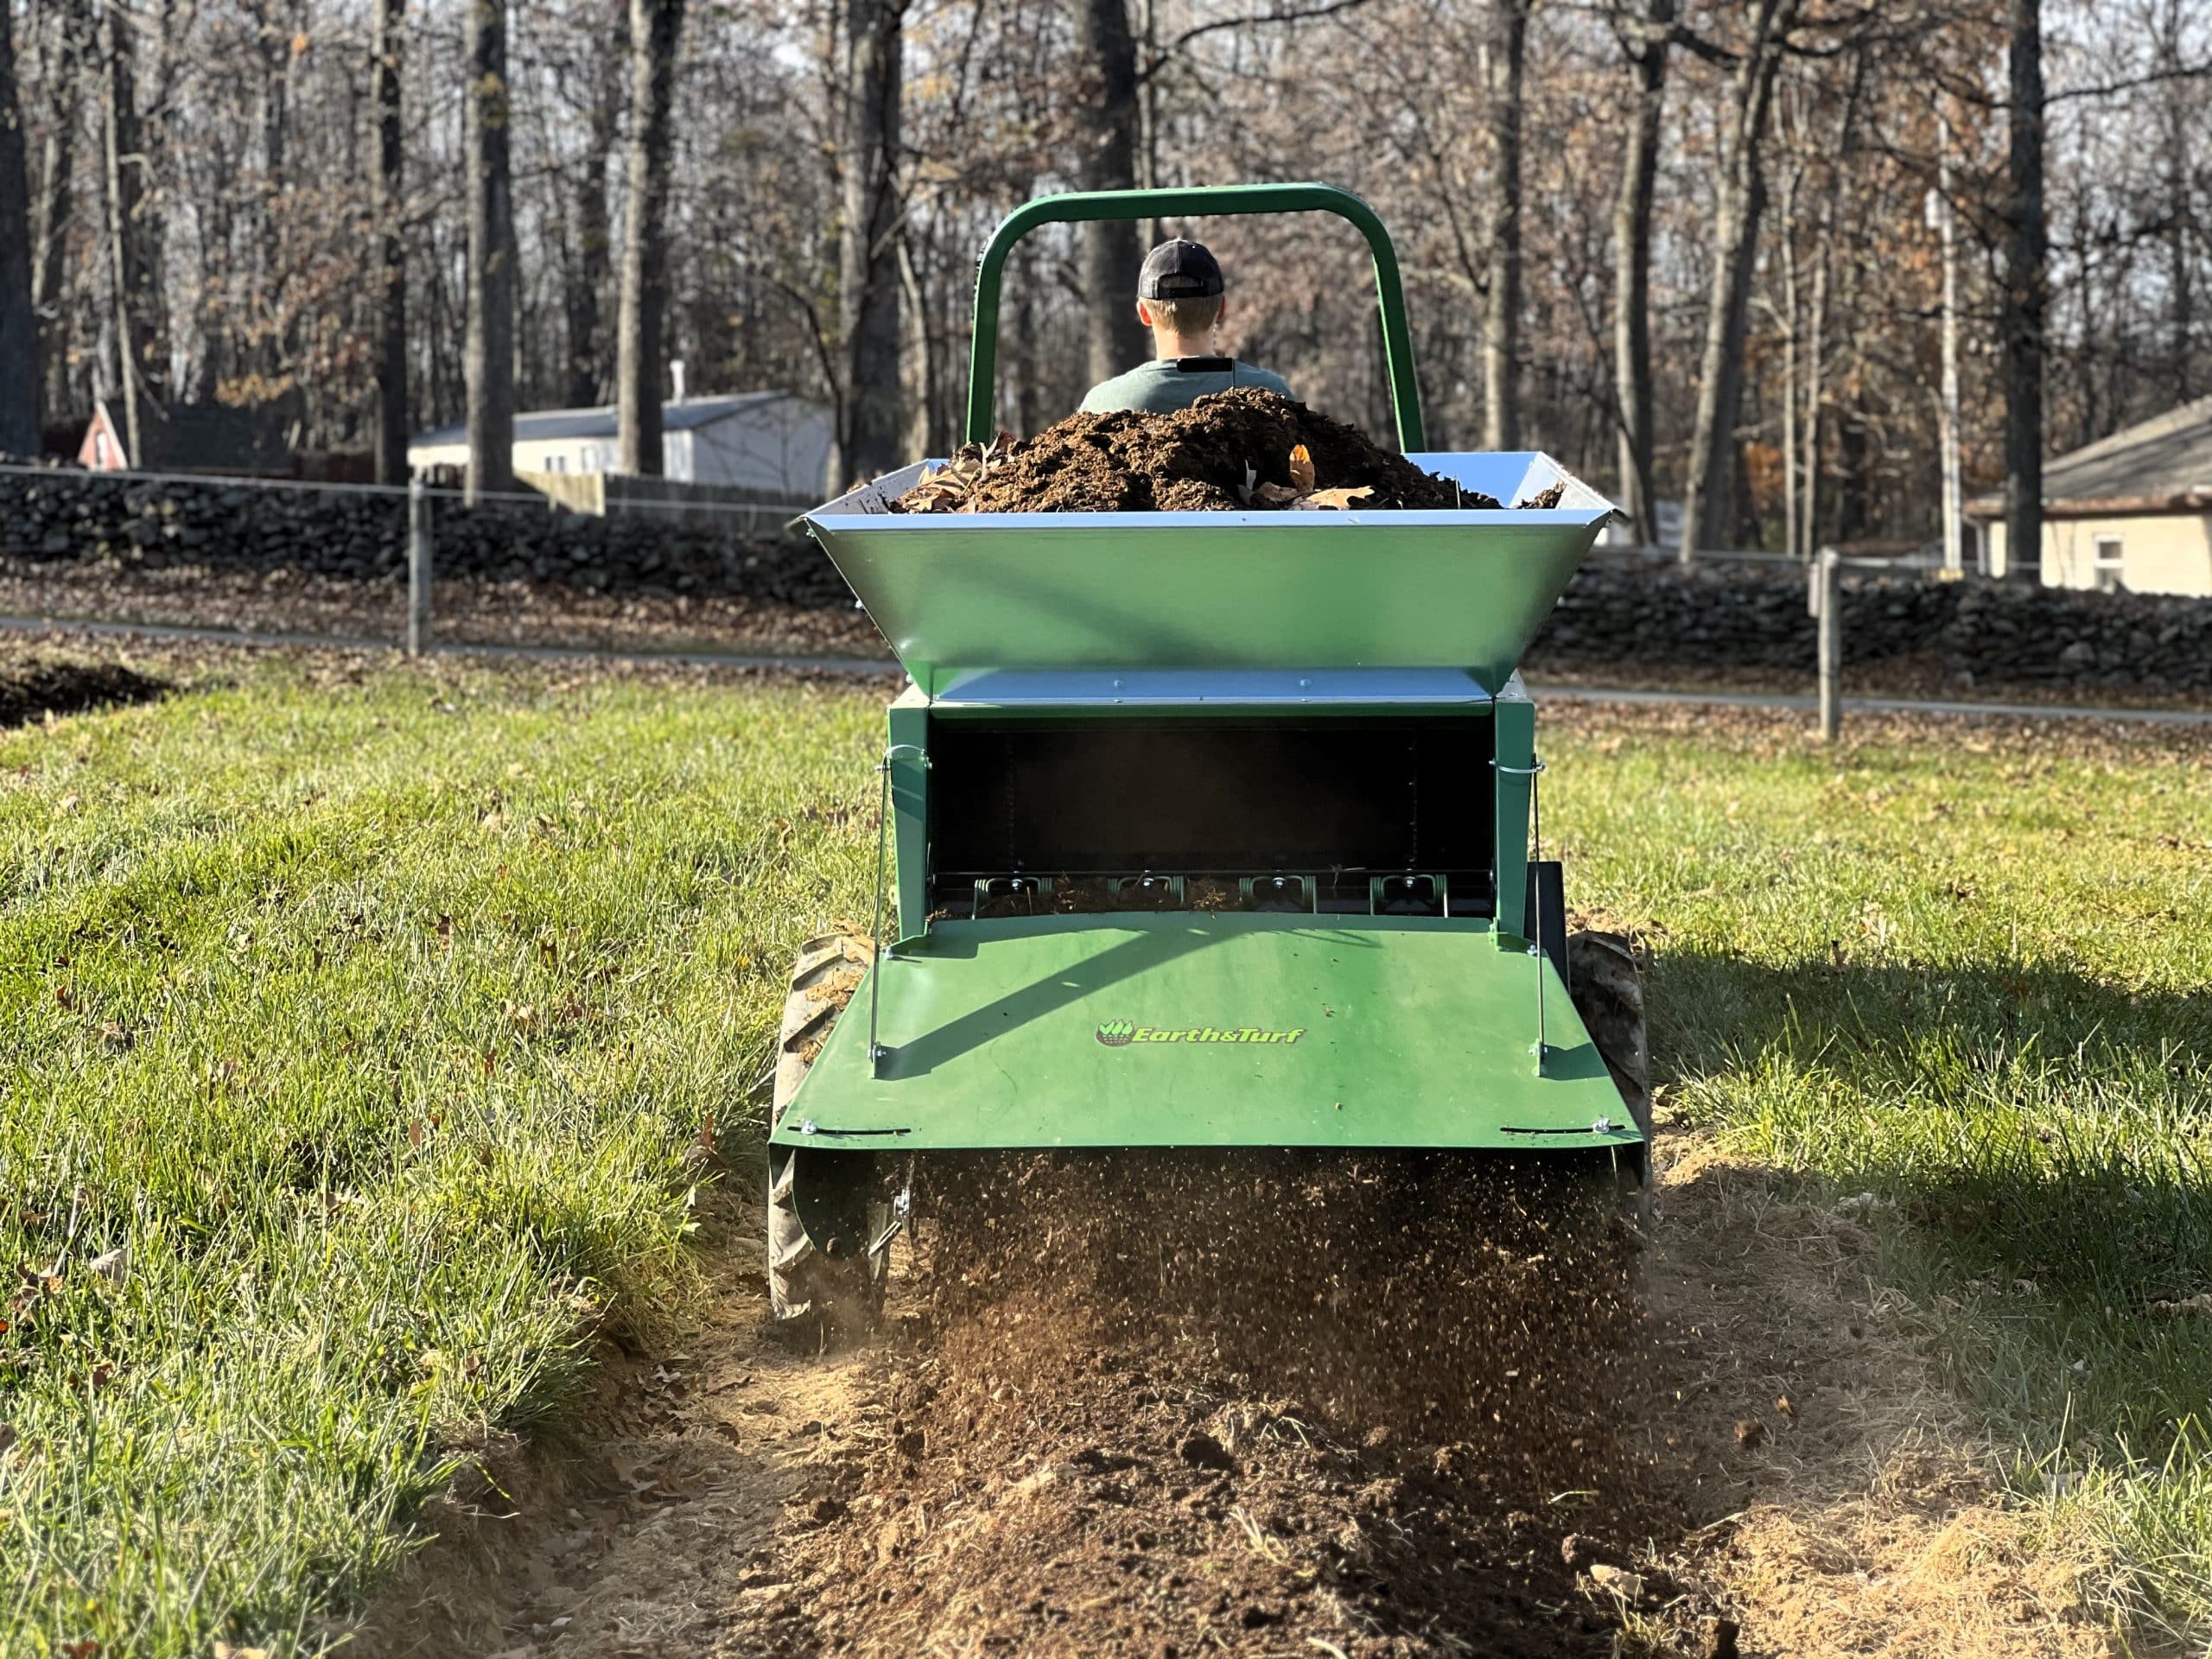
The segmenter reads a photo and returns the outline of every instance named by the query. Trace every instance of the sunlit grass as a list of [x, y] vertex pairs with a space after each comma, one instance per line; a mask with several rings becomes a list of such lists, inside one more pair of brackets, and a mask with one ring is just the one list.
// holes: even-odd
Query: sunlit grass
[[213, 1642], [320, 1647], [323, 1617], [391, 1562], [404, 1516], [489, 1427], [522, 1425], [561, 1397], [591, 1321], [679, 1281], [689, 1205], [682, 1154], [709, 1120], [727, 1127], [765, 1060], [783, 971], [797, 941], [853, 904], [872, 845], [848, 810], [868, 797], [872, 701], [855, 695], [393, 672], [334, 686], [273, 666], [170, 702], [0, 735], [0, 1258], [14, 1276], [1, 1306], [0, 1652], [35, 1654], [96, 1640], [106, 1655], [205, 1656]]
[[1741, 1151], [1846, 1192], [1885, 1199], [1901, 1287], [1933, 1315], [1950, 1376], [1984, 1410], [2022, 1495], [2050, 1505], [2052, 1523], [2097, 1530], [2111, 1547], [2115, 1611], [2212, 1631], [2212, 1479], [2204, 1465], [2206, 1413], [2212, 1402], [2212, 1303], [2180, 1306], [2212, 1287], [2212, 745], [2182, 738], [2111, 741], [2078, 729], [1993, 737], [1986, 727], [1885, 728], [1834, 755], [1751, 720], [1653, 741], [1600, 719], [1550, 741], [1548, 819], [1568, 838], [1570, 896], [1653, 929], [1654, 1057], [1680, 1110]]
[[[791, 952], [804, 935], [866, 905], [881, 691], [391, 669], [329, 680], [277, 662], [241, 660], [233, 683], [0, 737], [0, 1268], [23, 1267], [1, 1309], [0, 1652], [45, 1654], [96, 1639], [105, 1655], [206, 1657], [214, 1641], [314, 1649], [400, 1548], [407, 1516], [474, 1442], [558, 1405], [594, 1319], [626, 1317], [683, 1279], [690, 1141], [710, 1116], [741, 1157], [753, 1139], [741, 1097], [762, 1068]], [[1764, 721], [1579, 716], [1542, 713], [1546, 830], [1567, 854], [1569, 898], [1649, 933], [1657, 1065], [1677, 1110], [1822, 1190], [1877, 1197], [1895, 1269], [2027, 1500], [2055, 1526], [2096, 1532], [2117, 1610], [2212, 1630], [2212, 1487], [2196, 1429], [2212, 1379], [2212, 1318], [2157, 1309], [2212, 1289], [2212, 774], [2177, 738], [1991, 737], [1987, 727], [1884, 728], [1834, 755]]]

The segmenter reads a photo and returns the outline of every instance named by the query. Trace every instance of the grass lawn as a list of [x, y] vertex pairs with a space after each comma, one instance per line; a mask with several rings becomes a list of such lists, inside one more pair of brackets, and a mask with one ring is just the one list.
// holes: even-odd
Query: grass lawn
[[1859, 741], [1837, 756], [1758, 721], [1700, 712], [1659, 734], [1649, 721], [1593, 716], [1573, 740], [1552, 741], [1547, 821], [1564, 832], [1571, 901], [1599, 905], [1652, 934], [1655, 1064], [1687, 1120], [1715, 1128], [1735, 1150], [1823, 1182], [1883, 1227], [1896, 1280], [1936, 1329], [1951, 1376], [1986, 1414], [2018, 1489], [2058, 1527], [2087, 1530], [2110, 1564], [2101, 1597], [2120, 1618], [2212, 1634], [2212, 1467], [2205, 1464], [2212, 1357], [2212, 734], [2105, 739], [2081, 728], [1861, 722]]
[[577, 1362], [576, 1334], [602, 1306], [623, 1314], [681, 1279], [690, 1184], [683, 1155], [708, 1120], [728, 1126], [766, 1063], [790, 957], [805, 934], [855, 907], [868, 880], [876, 697], [697, 683], [384, 671], [352, 683], [238, 658], [238, 679], [156, 703], [0, 734], [0, 1260], [16, 1281], [0, 1290], [0, 1653], [40, 1654], [92, 1640], [109, 1656], [206, 1657], [213, 1638], [315, 1649], [325, 1613], [392, 1560], [401, 1517], [450, 1472], [450, 1454], [555, 1402]]
[[[709, 1121], [734, 1151], [749, 1143], [784, 970], [802, 937], [867, 905], [881, 691], [459, 669], [341, 671], [244, 657], [170, 700], [0, 732], [0, 1261], [18, 1274], [0, 1319], [0, 1652], [44, 1654], [95, 1640], [107, 1655], [206, 1657], [214, 1639], [313, 1651], [401, 1546], [406, 1514], [474, 1444], [557, 1404], [594, 1318], [631, 1319], [683, 1282], [691, 1146]], [[1749, 1153], [1870, 1201], [1902, 1288], [1923, 1306], [2031, 1503], [2107, 1541], [2115, 1611], [2212, 1630], [2212, 1478], [2198, 1472], [2190, 1427], [2212, 1382], [2212, 1314], [2154, 1310], [2212, 1290], [2212, 752], [2167, 734], [2130, 744], [1962, 726], [1866, 728], [1841, 755], [1821, 754], [1767, 721], [1541, 715], [1547, 834], [1565, 839], [1571, 897], [1649, 932], [1657, 1064], [1678, 1108]]]

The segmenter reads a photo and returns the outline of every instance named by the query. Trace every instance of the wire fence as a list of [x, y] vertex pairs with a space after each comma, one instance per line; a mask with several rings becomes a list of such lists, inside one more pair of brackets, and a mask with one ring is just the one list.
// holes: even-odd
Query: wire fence
[[[412, 487], [187, 474], [111, 474], [0, 464], [0, 626], [16, 641], [30, 625], [143, 630], [267, 643], [639, 655], [757, 662], [841, 662], [873, 671], [888, 665], [890, 650], [822, 551], [790, 526], [813, 502], [786, 495], [656, 485], [667, 494], [626, 499], [591, 485], [585, 508], [537, 489], [476, 498], [431, 478]], [[1933, 696], [2044, 694], [2086, 701], [2212, 702], [2212, 601], [2049, 589], [2032, 580], [1946, 579], [1932, 545], [1805, 564], [1785, 555], [1719, 549], [1683, 568], [1670, 550], [1601, 546], [1563, 598], [1529, 657], [1532, 673], [1599, 683], [1827, 693], [1832, 731], [1845, 691]]]
[[428, 478], [404, 486], [171, 473], [100, 473], [0, 464], [0, 618], [99, 626], [124, 625], [298, 640], [388, 643], [417, 652], [444, 644], [694, 652], [879, 654], [882, 647], [827, 560], [791, 526], [815, 502], [789, 493], [574, 474], [549, 474], [553, 487], [475, 495]]

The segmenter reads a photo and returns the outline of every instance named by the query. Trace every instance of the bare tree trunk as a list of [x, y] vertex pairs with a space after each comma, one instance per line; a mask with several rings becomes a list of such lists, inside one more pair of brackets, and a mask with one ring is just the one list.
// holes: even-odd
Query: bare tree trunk
[[1778, 248], [1780, 256], [1783, 302], [1778, 319], [1782, 328], [1783, 357], [1781, 448], [1783, 464], [1784, 552], [1795, 557], [1800, 542], [1798, 474], [1797, 404], [1800, 308], [1796, 225], [1797, 195], [1806, 171], [1801, 160], [1791, 164], [1780, 202]]
[[[1080, 166], [1084, 188], [1093, 191], [1135, 188], [1138, 111], [1135, 46], [1124, 0], [1083, 0], [1084, 39], [1097, 82], [1096, 101], [1085, 103], [1082, 112], [1084, 149]], [[1134, 220], [1098, 220], [1081, 226], [1081, 271], [1088, 326], [1089, 374], [1093, 382], [1106, 379], [1132, 366], [1147, 354], [1146, 337], [1133, 312], [1141, 257]]]
[[[1159, 25], [1159, 0], [1138, 0], [1137, 31], [1141, 49], [1136, 184], [1149, 190], [1160, 187], [1160, 147], [1159, 70], [1160, 56]], [[1159, 219], [1149, 216], [1136, 222], [1139, 247], [1148, 249], [1160, 241]]]
[[[287, 311], [282, 293], [288, 264], [283, 246], [284, 218], [281, 210], [287, 167], [292, 32], [290, 26], [291, 4], [281, 6], [282, 16], [272, 18], [264, 12], [260, 34], [261, 78], [258, 122], [264, 166], [256, 209], [258, 219], [257, 264], [255, 273], [257, 308], [264, 318]], [[288, 368], [289, 322], [283, 330], [262, 330], [259, 367], [264, 375], [274, 380]]]
[[1942, 531], [1945, 569], [1955, 572], [1963, 571], [1963, 483], [1961, 449], [1961, 392], [1959, 374], [1958, 268], [1956, 217], [1952, 199], [1951, 129], [1948, 118], [1939, 120], [1938, 215], [1941, 263], [1940, 384], [1938, 397], [1939, 441], [1942, 449]]
[[607, 183], [609, 164], [619, 132], [622, 81], [612, 73], [603, 73], [593, 90], [588, 144], [577, 205], [580, 261], [567, 286], [565, 301], [571, 359], [567, 402], [579, 407], [595, 405], [607, 397], [611, 376], [601, 307], [613, 264], [613, 243]]
[[1491, 0], [1479, 57], [1495, 174], [1491, 209], [1491, 233], [1486, 264], [1483, 351], [1484, 378], [1484, 448], [1492, 451], [1520, 448], [1520, 329], [1522, 308], [1522, 109], [1526, 35], [1530, 0]]
[[[2199, 94], [2190, 79], [2181, 77], [2162, 89], [2161, 124], [2164, 130], [2164, 181], [2166, 196], [2165, 228], [2168, 255], [2172, 395], [2177, 403], [2194, 398], [2193, 354], [2195, 287], [2191, 242], [2194, 227], [2192, 162], [2189, 117]], [[2167, 0], [2157, 27], [2159, 67], [2183, 72], [2187, 54], [2183, 40], [2183, 21], [2180, 0]]]
[[40, 357], [32, 277], [29, 194], [23, 130], [18, 96], [10, 8], [0, 5], [0, 454], [35, 459], [40, 449]]
[[1628, 129], [1612, 226], [1615, 267], [1614, 370], [1618, 414], [1618, 464], [1622, 503], [1637, 543], [1647, 546], [1657, 543], [1652, 468], [1653, 383], [1649, 331], [1649, 279], [1653, 206], [1665, 93], [1668, 34], [1675, 17], [1675, 0], [1644, 0], [1642, 29], [1630, 52], [1637, 86], [1635, 111]]
[[106, 242], [111, 270], [118, 397], [122, 405], [124, 443], [133, 465], [143, 467], [148, 417], [146, 382], [155, 337], [149, 314], [150, 279], [141, 216], [144, 163], [136, 99], [130, 27], [116, 0], [107, 0], [102, 10], [102, 126]]
[[67, 400], [67, 369], [60, 305], [67, 275], [65, 261], [67, 226], [71, 212], [79, 108], [78, 79], [83, 38], [82, 0], [67, 0], [55, 27], [54, 54], [47, 77], [50, 88], [49, 108], [33, 207], [31, 234], [34, 308], [43, 327], [40, 368], [42, 405], [49, 410], [61, 410]]
[[842, 135], [843, 213], [840, 232], [839, 317], [842, 378], [834, 485], [873, 479], [898, 465], [900, 434], [899, 310], [895, 239], [897, 162], [900, 143], [904, 0], [844, 0], [847, 57]]
[[377, 0], [372, 92], [377, 125], [378, 156], [372, 183], [372, 210], [378, 242], [375, 338], [376, 376], [375, 476], [378, 484], [397, 485], [408, 479], [407, 307], [404, 212], [404, 142], [401, 94], [405, 0]]
[[910, 423], [909, 448], [925, 456], [947, 454], [950, 448], [946, 412], [944, 333], [937, 321], [930, 287], [925, 280], [924, 260], [916, 251], [916, 238], [910, 225], [903, 228], [899, 238], [899, 274], [907, 311], [919, 334], [918, 395]]
[[2006, 253], [1999, 327], [2005, 355], [2005, 512], [2007, 568], [2039, 568], [2042, 550], [2043, 429], [2043, 358], [2048, 282], [2048, 249], [2044, 189], [2044, 83], [2041, 58], [2041, 0], [2007, 0], [2009, 106], [2008, 174], [2010, 190], [2005, 217]]
[[1804, 502], [1797, 518], [1802, 543], [1796, 552], [1808, 563], [1817, 552], [1824, 400], [1823, 374], [1833, 223], [1833, 213], [1823, 213], [1816, 242], [1817, 257], [1808, 309], [1803, 424], [1803, 459], [1800, 472]]
[[472, 504], [481, 495], [511, 491], [513, 487], [514, 397], [514, 313], [517, 273], [511, 177], [510, 92], [506, 60], [506, 0], [470, 0], [469, 114], [471, 177], [468, 259], [469, 295], [465, 361], [467, 379], [467, 497]]
[[1760, 154], [1783, 35], [1795, 20], [1798, 0], [1753, 0], [1751, 24], [1736, 73], [1721, 147], [1716, 158], [1717, 198], [1713, 230], [1714, 261], [1686, 486], [1680, 556], [1688, 564], [1700, 546], [1714, 547], [1728, 537], [1733, 524], [1730, 499], [1750, 294], [1764, 202], [1764, 179]]
[[628, 186], [618, 329], [618, 469], [624, 474], [658, 477], [664, 474], [661, 391], [664, 321], [667, 303], [665, 215], [670, 183], [676, 61], [685, 0], [631, 0], [632, 84], [627, 175]]

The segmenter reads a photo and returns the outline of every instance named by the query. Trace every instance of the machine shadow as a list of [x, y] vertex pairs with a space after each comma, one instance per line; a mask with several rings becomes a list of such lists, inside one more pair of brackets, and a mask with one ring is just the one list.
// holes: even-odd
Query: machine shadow
[[1996, 1270], [2096, 1310], [2143, 1311], [2154, 1300], [2182, 1300], [2212, 1281], [2212, 995], [2133, 988], [2052, 964], [1982, 959], [1928, 964], [1809, 958], [1777, 963], [1717, 952], [1666, 951], [1646, 967], [1655, 1079], [1684, 1100], [1720, 1088], [1731, 1121], [1756, 1120], [1794, 1166], [1884, 1195], [1974, 1271]]
[[[883, 1076], [891, 1080], [922, 1076], [1035, 1020], [1127, 980], [1149, 973], [1217, 942], [1220, 935], [1198, 927], [1147, 930], [1077, 963], [1049, 979], [1036, 981], [895, 1047], [887, 1059]], [[973, 954], [971, 946], [937, 955]], [[887, 968], [901, 965], [895, 956], [886, 959]], [[1021, 924], [1012, 924], [1007, 931], [1018, 931]]]

